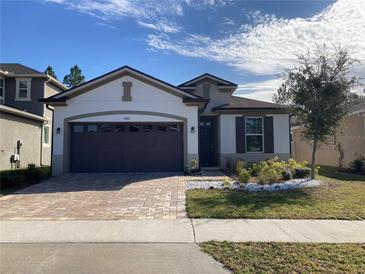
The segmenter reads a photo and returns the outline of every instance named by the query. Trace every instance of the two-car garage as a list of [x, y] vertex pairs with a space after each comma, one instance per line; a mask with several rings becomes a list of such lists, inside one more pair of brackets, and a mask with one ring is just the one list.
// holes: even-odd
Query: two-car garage
[[131, 172], [168, 171], [182, 171], [184, 167], [183, 142], [183, 123], [161, 123], [152, 122], [148, 123], [71, 123], [70, 146], [70, 172]]

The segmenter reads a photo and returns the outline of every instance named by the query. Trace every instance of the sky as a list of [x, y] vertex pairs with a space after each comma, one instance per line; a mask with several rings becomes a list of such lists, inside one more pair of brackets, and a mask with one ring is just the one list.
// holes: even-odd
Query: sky
[[249, 98], [270, 101], [273, 93], [277, 90], [285, 73], [296, 65], [298, 54], [313, 50], [317, 44], [325, 43], [331, 48], [338, 45], [348, 48], [352, 57], [359, 61], [353, 69], [352, 73], [365, 79], [365, 0], [285, 0], [254, 0], [166, 0], [162, 1], [118, 0], [37, 0], [19, 1], [0, 0], [1, 18], [0, 62], [20, 63], [41, 71], [51, 64], [60, 81], [74, 64], [78, 64], [87, 80], [94, 78], [124, 65], [128, 65], [167, 82], [177, 85], [206, 72], [239, 84], [235, 94]]

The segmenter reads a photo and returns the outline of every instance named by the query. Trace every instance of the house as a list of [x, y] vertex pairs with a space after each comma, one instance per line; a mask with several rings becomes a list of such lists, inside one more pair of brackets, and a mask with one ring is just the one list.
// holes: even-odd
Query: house
[[53, 175], [69, 172], [127, 172], [150, 171], [182, 171], [195, 165], [203, 167], [226, 167], [227, 163], [239, 159], [254, 161], [270, 158], [276, 155], [282, 159], [287, 159], [290, 153], [289, 128], [289, 115], [280, 105], [237, 97], [231, 94], [238, 88], [236, 84], [209, 74], [204, 74], [180, 85], [175, 86], [127, 66], [115, 70], [75, 87], [42, 100], [46, 104], [54, 107], [54, 141], [52, 169]]
[[[316, 156], [316, 161], [318, 165], [334, 166], [337, 167], [345, 168], [349, 167], [350, 162], [362, 156], [365, 156], [365, 100], [362, 100], [360, 103], [352, 107], [349, 113], [341, 123], [339, 129], [336, 134], [329, 139], [327, 144], [323, 144], [318, 148]], [[297, 160], [304, 161], [302, 160], [310, 161], [312, 150], [310, 142], [302, 139], [302, 128], [298, 126], [296, 127], [292, 127], [292, 157]]]
[[0, 66], [0, 170], [4, 170], [13, 168], [26, 167], [31, 163], [38, 165], [50, 165], [52, 132], [52, 110], [47, 108], [47, 106], [37, 100], [56, 94], [67, 88], [55, 79], [45, 74], [21, 64], [6, 64], [2, 63]]

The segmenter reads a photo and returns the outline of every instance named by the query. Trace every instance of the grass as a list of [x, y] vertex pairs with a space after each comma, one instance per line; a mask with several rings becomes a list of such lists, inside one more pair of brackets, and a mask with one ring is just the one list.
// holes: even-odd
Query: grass
[[189, 217], [196, 218], [247, 218], [258, 219], [269, 218], [292, 219], [333, 219], [356, 220], [365, 219], [365, 177], [351, 174], [336, 172], [336, 169], [327, 167], [321, 168], [318, 177], [325, 183], [321, 186], [316, 188], [308, 188], [292, 191], [269, 193], [271, 192], [259, 192], [255, 193], [245, 192], [213, 190], [189, 190], [187, 193], [187, 210]]
[[201, 248], [227, 268], [235, 273], [363, 273], [365, 266], [365, 244], [335, 244], [281, 243], [240, 243], [218, 242], [207, 242], [200, 244]]

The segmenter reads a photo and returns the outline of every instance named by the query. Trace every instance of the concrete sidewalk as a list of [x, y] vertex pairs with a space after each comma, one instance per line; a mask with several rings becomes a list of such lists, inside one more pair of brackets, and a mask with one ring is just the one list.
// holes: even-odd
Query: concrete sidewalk
[[202, 242], [212, 240], [242, 242], [249, 241], [266, 242], [270, 241], [277, 242], [314, 242], [337, 243], [365, 243], [365, 221], [317, 220], [275, 220], [265, 219], [261, 220], [239, 219], [180, 219], [178, 220], [127, 220], [105, 221], [0, 221], [0, 243], [96, 243], [100, 242], [127, 243], [187, 243]]

